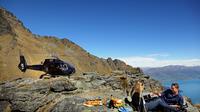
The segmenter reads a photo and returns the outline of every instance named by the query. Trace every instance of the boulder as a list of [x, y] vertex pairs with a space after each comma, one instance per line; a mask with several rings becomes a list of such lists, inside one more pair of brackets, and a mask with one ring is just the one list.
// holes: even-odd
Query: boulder
[[11, 104], [7, 101], [0, 101], [0, 112], [11, 112]]
[[29, 112], [36, 111], [41, 107], [51, 102], [61, 95], [57, 93], [52, 93], [55, 92], [59, 92], [72, 91], [77, 89], [74, 85], [74, 84], [70, 82], [67, 78], [62, 78], [48, 79], [43, 79], [35, 80], [27, 78], [21, 78], [9, 82], [3, 83], [0, 86], [0, 93], [1, 91], [0, 97], [0, 101], [8, 101], [11, 103], [11, 107], [12, 111], [24, 111]]
[[190, 112], [199, 112], [199, 109], [192, 104], [191, 99], [185, 96], [184, 97], [185, 104], [186, 102], [188, 105], [187, 111]]
[[73, 91], [77, 89], [75, 86], [75, 85], [65, 78], [61, 78], [59, 79], [55, 79], [55, 80], [51, 82], [50, 86], [50, 90], [54, 92], [70, 91]]
[[52, 112], [80, 112], [84, 110], [84, 106], [82, 105], [84, 101], [84, 99], [76, 97], [76, 98], [74, 97], [72, 98], [66, 98], [56, 104], [51, 111]]

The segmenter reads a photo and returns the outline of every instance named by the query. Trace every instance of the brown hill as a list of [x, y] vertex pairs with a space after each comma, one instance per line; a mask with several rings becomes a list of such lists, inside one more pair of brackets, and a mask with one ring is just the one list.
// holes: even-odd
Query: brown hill
[[25, 56], [28, 64], [36, 64], [41, 63], [44, 59], [49, 57], [52, 53], [58, 54], [59, 58], [67, 61], [76, 66], [77, 72], [76, 74], [79, 74], [83, 72], [97, 72], [101, 74], [108, 74], [112, 72], [117, 70], [134, 73], [138, 73], [141, 72], [139, 68], [134, 68], [121, 61], [116, 59], [112, 60], [111, 58], [105, 59], [99, 58], [89, 53], [85, 50], [71, 41], [65, 38], [63, 39], [59, 39], [55, 37], [49, 36], [41, 36], [32, 34], [30, 30], [25, 27], [22, 22], [15, 17], [11, 12], [7, 11], [3, 8], [0, 8], [0, 81], [5, 80], [9, 80], [14, 78], [23, 77], [33, 77], [37, 78], [43, 73], [41, 72], [29, 70], [25, 73], [20, 72], [17, 67], [19, 60], [19, 51], [21, 51]]

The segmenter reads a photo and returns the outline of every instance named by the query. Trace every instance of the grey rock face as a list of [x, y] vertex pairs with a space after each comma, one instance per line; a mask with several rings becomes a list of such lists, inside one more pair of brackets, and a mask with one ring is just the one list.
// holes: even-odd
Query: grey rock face
[[66, 78], [56, 78], [58, 79], [44, 80], [35, 80], [35, 81], [31, 79], [19, 79], [9, 82], [6, 83], [2, 85], [0, 85], [1, 89], [0, 88], [1, 91], [0, 100], [8, 101], [11, 102], [12, 106], [12, 110], [17, 111], [23, 111], [30, 112], [35, 111], [44, 105], [48, 104], [48, 103], [53, 101], [57, 96], [58, 98], [58, 94], [52, 92], [52, 90], [58, 92], [67, 91], [71, 91], [76, 90], [76, 87]]
[[57, 80], [57, 79], [53, 81], [50, 86], [51, 91], [57, 92], [66, 91], [72, 91], [77, 89], [74, 84], [69, 81], [70, 80], [62, 79]]
[[79, 98], [65, 98], [65, 99], [59, 102], [55, 105], [51, 111], [54, 112], [82, 112], [80, 111], [84, 110], [84, 106], [81, 104], [85, 101], [83, 99]]
[[[40, 79], [36, 80], [28, 78], [21, 78], [11, 81], [0, 83], [0, 112], [5, 111], [14, 111], [37, 112], [51, 112], [49, 111], [56, 112], [78, 112], [105, 111], [105, 110], [113, 112], [118, 110], [116, 109], [110, 109], [105, 106], [86, 107], [82, 104], [87, 100], [99, 98], [104, 99], [104, 98], [109, 99], [110, 95], [112, 95], [123, 100], [126, 95], [124, 91], [125, 86], [128, 88], [132, 87], [137, 80], [142, 80], [145, 85], [145, 92], [149, 92], [156, 88], [159, 89], [161, 88], [161, 84], [157, 81], [149, 77], [142, 74], [136, 74], [128, 75], [125, 81], [124, 75], [117, 75], [113, 74], [113, 75], [102, 76], [96, 73], [88, 73], [81, 76], [73, 77], [70, 79], [63, 77], [54, 78], [48, 79]], [[196, 112], [199, 110], [193, 106], [190, 102], [188, 102], [189, 106], [188, 111], [191, 112]], [[127, 86], [123, 84], [123, 81], [127, 82]]]
[[10, 112], [11, 110], [11, 104], [7, 101], [0, 101], [0, 112]]

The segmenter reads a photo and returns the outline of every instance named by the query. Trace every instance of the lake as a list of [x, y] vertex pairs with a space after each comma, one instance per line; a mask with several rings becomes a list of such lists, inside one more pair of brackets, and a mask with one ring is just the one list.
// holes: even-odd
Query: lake
[[[200, 104], [200, 79], [195, 79], [191, 80], [181, 80], [175, 81], [179, 83], [180, 90], [182, 91], [181, 94], [185, 96], [189, 96], [187, 97], [191, 98], [193, 104]], [[162, 82], [163, 86], [168, 87], [172, 86], [171, 85], [171, 83], [175, 82], [173, 81], [164, 81], [166, 82]]]

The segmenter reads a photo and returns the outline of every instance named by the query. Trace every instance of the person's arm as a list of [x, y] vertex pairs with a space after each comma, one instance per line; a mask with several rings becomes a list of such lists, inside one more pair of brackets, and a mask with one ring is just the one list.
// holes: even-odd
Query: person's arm
[[164, 96], [169, 93], [169, 89], [167, 89], [161, 93], [161, 96]]
[[161, 97], [161, 93], [157, 92], [154, 92], [153, 94], [159, 97], [160, 95]]
[[178, 102], [178, 104], [181, 108], [184, 104], [184, 100], [182, 96], [180, 96]]
[[153, 96], [159, 96], [157, 97], [164, 96], [166, 94], [167, 94], [168, 89], [166, 90], [161, 93], [157, 92], [154, 92], [150, 95]]
[[182, 96], [179, 96], [179, 99], [177, 103], [179, 104], [173, 105], [169, 105], [172, 107], [176, 108], [177, 110], [181, 108], [183, 105], [184, 101]]
[[133, 87], [129, 93], [129, 96], [131, 96], [131, 98], [134, 93], [134, 89]]
[[172, 107], [176, 108], [180, 108], [180, 106], [178, 105], [169, 105]]

